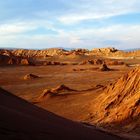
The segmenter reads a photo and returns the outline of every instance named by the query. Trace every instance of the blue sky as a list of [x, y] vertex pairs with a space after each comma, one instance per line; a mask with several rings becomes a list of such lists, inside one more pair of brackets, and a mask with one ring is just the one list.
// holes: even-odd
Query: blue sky
[[77, 48], [86, 48], [90, 49], [100, 47], [106, 47], [111, 46], [115, 47], [119, 49], [136, 48], [140, 48], [140, 38], [139, 40], [140, 32], [140, 1], [138, 0], [80, 0], [17, 0], [0, 0], [0, 47], [24, 48], [33, 49], [40, 49], [54, 47]]

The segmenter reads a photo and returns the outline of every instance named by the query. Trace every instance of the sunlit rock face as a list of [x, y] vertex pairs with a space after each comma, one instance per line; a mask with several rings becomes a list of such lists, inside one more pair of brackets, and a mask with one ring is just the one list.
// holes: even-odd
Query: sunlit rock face
[[[91, 111], [94, 112], [92, 117], [91, 122], [95, 123], [101, 126], [111, 126], [109, 127], [117, 126], [121, 128], [122, 129], [128, 130], [132, 130], [135, 128], [140, 126], [140, 116], [139, 118], [140, 112], [140, 67], [138, 67], [136, 68], [123, 76], [117, 81], [107, 87], [100, 96], [97, 97], [95, 104], [91, 105]], [[96, 112], [95, 110], [96, 108]]]

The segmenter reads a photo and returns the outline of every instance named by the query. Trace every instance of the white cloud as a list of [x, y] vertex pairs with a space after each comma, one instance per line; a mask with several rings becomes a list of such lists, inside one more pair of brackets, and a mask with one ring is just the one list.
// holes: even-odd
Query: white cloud
[[119, 49], [128, 48], [135, 48], [140, 46], [140, 42], [139, 38], [140, 34], [140, 25], [114, 25], [112, 26], [99, 28], [87, 29], [89, 30], [83, 29], [84, 30], [79, 29], [75, 31], [60, 31], [60, 34], [54, 36], [42, 35], [35, 35], [31, 36], [27, 35], [21, 35], [15, 34], [7, 36], [6, 37], [0, 36], [1, 40], [0, 39], [0, 44], [5, 44], [6, 46], [10, 44], [11, 44], [11, 46], [22, 48], [39, 48], [60, 47], [66, 47], [79, 48], [83, 47], [84, 48], [89, 47], [87, 48], [99, 47], [103, 47], [106, 45], [113, 45], [109, 43], [108, 44], [103, 42], [110, 40], [111, 41], [115, 41], [119, 42], [116, 47], [121, 48]]
[[[101, 26], [97, 28], [92, 27], [87, 25], [87, 30], [80, 24], [75, 24], [87, 20], [94, 20], [104, 22], [104, 19], [119, 15], [131, 13], [140, 12], [139, 6], [140, 2], [139, 0], [97, 0], [99, 1], [91, 0], [79, 0], [71, 1], [61, 0], [69, 6], [68, 10], [58, 12], [58, 11], [48, 11], [38, 11], [35, 13], [37, 18], [36, 19], [20, 20], [13, 21], [0, 24], [0, 47], [7, 46], [29, 48], [36, 48], [59, 47], [82, 47], [86, 48], [99, 47], [104, 47], [105, 43], [104, 42], [109, 40], [121, 42], [117, 46], [121, 48], [126, 46], [133, 47], [140, 47], [140, 42], [139, 38], [140, 34], [140, 24], [134, 25], [133, 23], [128, 25], [122, 23], [115, 25], [106, 23]], [[34, 30], [40, 28], [38, 27], [42, 27], [45, 29], [49, 29], [58, 33], [51, 35], [48, 32], [48, 35], [44, 35], [34, 34], [30, 35], [26, 32]], [[65, 24], [70, 25], [65, 27]]]
[[26, 32], [34, 30], [39, 28], [42, 27], [46, 29], [50, 29], [56, 31], [52, 24], [52, 23], [49, 22], [45, 20], [28, 20], [26, 21], [17, 20], [13, 21], [9, 21], [9, 23], [6, 23], [0, 24], [0, 35], [5, 35], [5, 36], [9, 35], [18, 34], [24, 34]]
[[[26, 21], [14, 20], [16, 21], [12, 20], [14, 21], [10, 21], [7, 23], [0, 24], [0, 47], [9, 47], [26, 48], [34, 48], [35, 45], [37, 49], [37, 44], [39, 48], [41, 44], [41, 41], [46, 42], [44, 38], [45, 37], [45, 38], [49, 36], [49, 34], [45, 36], [45, 35], [37, 35], [37, 38], [33, 33], [32, 35], [28, 34], [30, 31], [33, 31], [40, 28], [44, 28], [44, 30], [51, 29], [49, 30], [56, 31], [57, 33], [57, 31], [53, 26], [53, 25], [45, 20], [38, 20], [40, 21], [34, 20]], [[61, 32], [61, 31], [58, 30], [58, 32]], [[47, 44], [46, 44], [47, 46], [49, 45]]]
[[106, 14], [92, 14], [88, 13], [86, 14], [76, 14], [63, 16], [59, 18], [59, 21], [63, 23], [64, 24], [74, 24], [84, 20], [96, 19], [94, 20], [98, 19], [107, 18], [112, 16], [115, 15], [110, 13]]
[[96, 20], [101, 20], [107, 18], [108, 18], [119, 15], [135, 12], [140, 12], [140, 9], [136, 6], [140, 4], [140, 1], [136, 0], [130, 0], [132, 1], [124, 0], [106, 0], [108, 1], [103, 0], [99, 0], [95, 2], [96, 1], [90, 0], [80, 0], [78, 4], [69, 11], [64, 14], [63, 14], [60, 16], [58, 18], [59, 21], [64, 24], [73, 24], [78, 23], [85, 20], [91, 20], [89, 19]]
[[16, 23], [4, 24], [0, 25], [0, 35], [4, 35], [15, 34], [21, 33], [35, 29], [35, 26], [31, 24], [27, 23], [29, 24], [25, 23], [22, 23], [18, 22], [20, 23]]

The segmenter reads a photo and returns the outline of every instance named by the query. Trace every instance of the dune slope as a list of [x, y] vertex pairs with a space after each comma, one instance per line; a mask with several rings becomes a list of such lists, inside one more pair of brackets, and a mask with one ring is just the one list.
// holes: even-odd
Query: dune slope
[[54, 115], [54, 114], [44, 110], [25, 101], [0, 88], [0, 139], [5, 140], [11, 139], [26, 140], [32, 139], [35, 140], [47, 139], [48, 140], [75, 140], [79, 139], [81, 140], [85, 140], [96, 139], [100, 140], [105, 139], [116, 140], [121, 138], [106, 133], [95, 129], [94, 127], [86, 126], [82, 124], [70, 121], [58, 116]]

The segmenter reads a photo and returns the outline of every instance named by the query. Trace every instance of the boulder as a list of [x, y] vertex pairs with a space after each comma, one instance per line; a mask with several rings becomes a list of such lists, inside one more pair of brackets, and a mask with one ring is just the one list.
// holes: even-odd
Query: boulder
[[24, 80], [27, 80], [39, 78], [39, 76], [32, 74], [28, 74], [24, 76]]
[[108, 68], [108, 67], [105, 63], [103, 64], [102, 65], [100, 68], [101, 71], [110, 71], [112, 69]]

